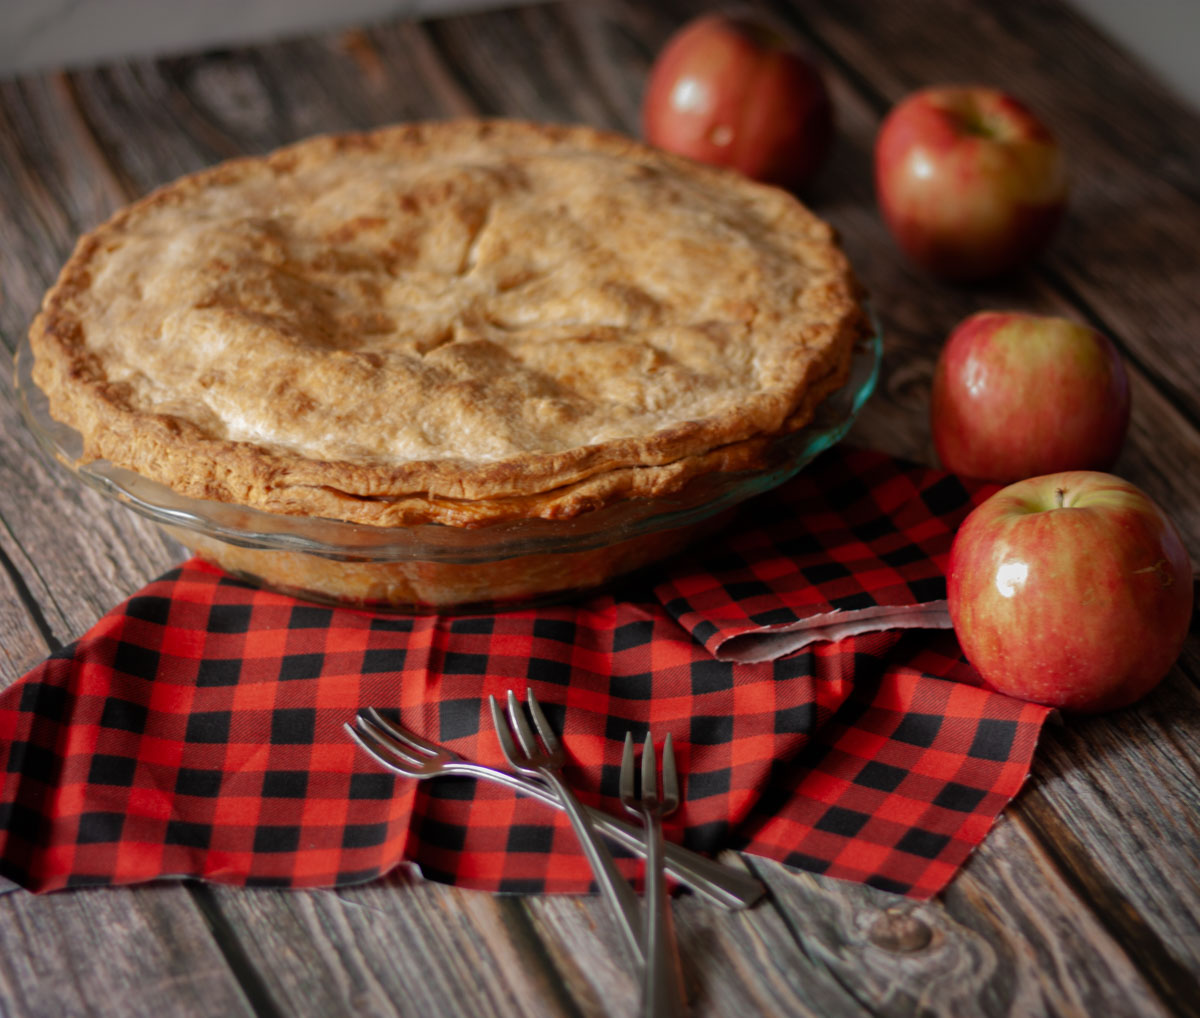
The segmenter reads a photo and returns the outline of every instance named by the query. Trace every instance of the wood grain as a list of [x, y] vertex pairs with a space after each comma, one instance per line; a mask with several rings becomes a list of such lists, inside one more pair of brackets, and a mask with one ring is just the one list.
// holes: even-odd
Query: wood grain
[[[446, 1013], [446, 1001], [456, 1001], [457, 1014], [553, 1016], [581, 1013], [572, 1002], [519, 901], [417, 881], [401, 872], [367, 886], [300, 893], [266, 891], [257, 893], [214, 887], [207, 891], [237, 934], [246, 956], [259, 973], [274, 1010], [281, 1015], [314, 1016], [347, 1014], [408, 1015]], [[629, 977], [617, 967], [604, 965], [603, 949], [616, 946], [615, 937], [597, 946], [594, 935], [584, 946], [598, 960], [597, 971], [613, 977], [615, 989], [630, 993]]]
[[[1002, 821], [941, 900], [917, 903], [866, 887], [853, 887], [812, 875], [793, 877], [777, 865], [755, 860], [751, 867], [764, 878], [788, 915], [805, 918], [797, 933], [812, 964], [833, 973], [871, 1015], [923, 1015], [1139, 1014], [1147, 1017], [1169, 1013], [1117, 941], [1106, 934], [1087, 905], [1071, 894], [1030, 837], [1015, 824]], [[1072, 929], [1074, 938], [1061, 937], [1063, 929]]]
[[160, 1018], [164, 1015], [220, 1015], [235, 1018], [254, 1015], [244, 992], [183, 886], [174, 887], [95, 889], [38, 897], [19, 891], [0, 896], [0, 1009], [7, 1015], [54, 1016], [128, 1015], [132, 1018]]

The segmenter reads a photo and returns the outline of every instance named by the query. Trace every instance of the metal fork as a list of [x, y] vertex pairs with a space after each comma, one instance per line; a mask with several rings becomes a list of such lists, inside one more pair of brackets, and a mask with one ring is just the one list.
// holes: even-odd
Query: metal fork
[[636, 793], [633, 738], [631, 733], [626, 734], [619, 784], [621, 801], [628, 811], [641, 816], [645, 827], [647, 844], [645, 889], [646, 915], [643, 943], [646, 961], [643, 971], [642, 998], [643, 1015], [655, 1018], [675, 1018], [687, 1013], [680, 977], [679, 960], [670, 913], [670, 904], [664, 873], [664, 842], [662, 818], [676, 809], [679, 803], [679, 787], [671, 735], [667, 733], [662, 756], [662, 788], [660, 794], [654, 745], [649, 731], [645, 739], [642, 755], [641, 794]]
[[[383, 767], [403, 776], [422, 779], [443, 775], [469, 777], [495, 782], [561, 810], [559, 799], [541, 782], [464, 759], [451, 749], [428, 740], [382, 715], [374, 708], [365, 708], [356, 715], [355, 726], [346, 723], [343, 728], [357, 744]], [[665, 843], [666, 870], [671, 876], [715, 904], [728, 909], [742, 909], [750, 906], [764, 895], [763, 885], [748, 874], [698, 854], [678, 844]], [[600, 833], [640, 856], [646, 854], [646, 844], [640, 828], [585, 805], [585, 810]]]
[[[556, 794], [570, 820], [602, 892], [611, 905], [631, 957], [638, 964], [644, 964], [643, 946], [641, 942], [641, 908], [631, 885], [617, 869], [608, 847], [598, 836], [587, 813], [560, 776], [565, 756], [563, 748], [530, 689], [526, 691], [527, 706], [543, 743], [540, 747], [513, 691], [509, 689], [507, 700], [507, 722], [494, 696], [488, 696], [494, 724], [504, 755], [514, 770], [527, 776], [542, 778]], [[514, 741], [514, 732], [520, 749]]]

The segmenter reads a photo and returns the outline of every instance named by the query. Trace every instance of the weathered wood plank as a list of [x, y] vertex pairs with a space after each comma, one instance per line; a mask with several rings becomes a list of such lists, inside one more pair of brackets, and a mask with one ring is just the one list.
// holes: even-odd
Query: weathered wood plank
[[[216, 886], [207, 891], [240, 937], [243, 951], [255, 967], [279, 1014], [316, 1017], [336, 1014], [550, 1016], [610, 1012], [608, 1003], [590, 1010], [583, 976], [575, 981], [556, 967], [521, 901], [453, 888], [412, 878], [402, 871], [367, 886], [301, 893], [240, 891]], [[608, 952], [619, 959], [617, 936], [584, 905], [582, 925], [591, 927], [579, 948], [582, 956], [594, 961], [586, 976], [605, 978], [607, 991], [627, 1006], [636, 998], [636, 986], [619, 964], [608, 964]]]
[[[604, 93], [596, 88], [590, 74], [591, 66], [584, 58], [585, 48], [563, 20], [561, 4], [527, 7], [515, 12], [500, 12], [430, 23], [429, 30], [446, 69], [458, 78], [484, 114], [530, 118], [554, 122], [582, 122], [602, 127], [619, 127], [618, 112], [609, 106]], [[532, 61], [528, 54], [538, 54]]]
[[1105, 931], [1091, 911], [1064, 882], [1022, 827], [1003, 820], [940, 900], [915, 902], [869, 888], [809, 875], [794, 876], [775, 864], [752, 860], [751, 868], [767, 881], [781, 908], [792, 917], [809, 964], [836, 977], [869, 1013], [883, 1018], [910, 1014], [960, 1016], [1109, 1014], [1155, 1016], [1172, 1013], [1141, 976], [1121, 944]]
[[[399, 874], [368, 886], [307, 894], [246, 893], [215, 887], [211, 892], [235, 928], [260, 931], [243, 948], [261, 973], [276, 1008], [296, 1016], [346, 1013], [472, 1015], [628, 1015], [636, 1012], [639, 985], [625, 962], [612, 920], [593, 898], [552, 896], [530, 899], [502, 898], [420, 882]], [[742, 1011], [756, 1015], [861, 1018], [869, 1012], [839, 974], [814, 966], [797, 943], [791, 925], [769, 904], [744, 913], [725, 913], [686, 895], [673, 906], [695, 1018], [724, 1016]]]
[[[1147, 979], [1139, 964], [1142, 960], [1133, 944], [1105, 925], [1093, 898], [1072, 893], [1063, 874], [1049, 865], [1044, 850], [1018, 817], [1004, 818], [944, 895], [941, 906], [962, 927], [985, 935], [995, 951], [995, 974], [1012, 967], [1013, 979], [993, 978], [978, 998], [1002, 1014], [1100, 1014], [1149, 1016], [1194, 1013], [1194, 1004], [1171, 996], [1157, 997], [1154, 989], [1167, 981]], [[1006, 903], [1002, 913], [996, 909], [997, 900]], [[962, 1000], [962, 1011], [970, 1010], [970, 1001]], [[1029, 879], [1035, 869], [1037, 880]]]
[[[181, 558], [182, 553], [153, 525], [87, 489], [35, 450], [33, 441], [16, 411], [11, 379], [0, 371], [0, 549], [21, 573], [22, 582], [36, 600], [53, 643], [66, 643], [83, 632], [100, 616]], [[0, 660], [0, 682], [15, 677]]]
[[[793, 917], [776, 901], [768, 898], [748, 911], [731, 913], [713, 908], [693, 896], [676, 897], [673, 908], [685, 984], [694, 1017], [713, 1018], [742, 1013], [767, 1016], [807, 1016], [814, 1018], [854, 1018], [868, 1013], [854, 993], [837, 975], [814, 965], [797, 936]], [[587, 990], [573, 993], [578, 1000], [594, 1001], [601, 1014], [616, 1016], [636, 1013], [637, 995], [613, 994], [611, 979], [603, 969], [595, 970], [586, 950], [589, 928], [580, 924], [593, 909], [584, 910], [570, 899], [542, 898], [528, 902], [537, 922], [547, 927], [546, 943], [554, 950], [557, 963], [573, 987], [586, 980]], [[729, 852], [725, 857], [730, 862], [739, 858]]]
[[[182, 550], [149, 522], [87, 488], [42, 454], [18, 413], [9, 359], [0, 368], [0, 553], [20, 576], [20, 587], [32, 597], [50, 645], [66, 643], [83, 633], [97, 618], [183, 557]], [[0, 682], [15, 677], [0, 660]]]
[[1200, 911], [1200, 887], [1194, 863], [1200, 855], [1200, 840], [1196, 820], [1196, 719], [1200, 714], [1200, 697], [1193, 682], [1179, 680], [1177, 672], [1139, 706], [1102, 719], [1075, 719], [1063, 729], [1050, 731], [1043, 745], [1028, 793], [1016, 804], [1012, 814], [1032, 830], [1081, 893], [1091, 900], [1114, 933], [1136, 949], [1136, 957], [1149, 977], [1159, 982], [1160, 992], [1200, 1011]]
[[[10, 357], [0, 367], [0, 548], [21, 574], [24, 585], [38, 603], [54, 642], [65, 642], [82, 632], [101, 614], [179, 557], [180, 552], [151, 525], [86, 489], [41, 454], [18, 413]], [[41, 296], [82, 231], [96, 225], [131, 195], [101, 156], [74, 105], [66, 78], [46, 77], [0, 85], [0, 208], [9, 214], [0, 215], [0, 277], [5, 280], [4, 299], [0, 304], [0, 339], [14, 351], [40, 304]]]
[[[55, 627], [43, 611], [26, 573], [35, 575], [18, 548], [15, 562], [8, 550], [9, 541], [0, 541], [0, 688], [4, 688], [36, 665], [60, 643], [55, 634]], [[64, 628], [60, 617], [53, 619], [60, 630]]]
[[[100, 221], [119, 201], [88, 203], [90, 192], [69, 177], [83, 168], [88, 155], [78, 144], [78, 135], [71, 137], [71, 124], [62, 115], [63, 105], [45, 101], [57, 90], [47, 78], [0, 83], [0, 323], [0, 333], [10, 355], [23, 336], [47, 286], [52, 282], [80, 232]], [[47, 137], [43, 132], [49, 122], [55, 125], [55, 132]]]
[[128, 1016], [132, 1018], [202, 1018], [214, 1015], [251, 1018], [255, 1013], [203, 920], [182, 886], [80, 890], [63, 894], [36, 897], [20, 890], [0, 896], [0, 1013], [16, 1016]]

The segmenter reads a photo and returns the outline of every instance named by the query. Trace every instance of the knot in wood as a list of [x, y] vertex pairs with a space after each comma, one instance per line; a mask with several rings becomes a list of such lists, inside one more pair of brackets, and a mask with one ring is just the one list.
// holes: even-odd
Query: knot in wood
[[878, 916], [867, 931], [868, 940], [876, 947], [896, 953], [910, 953], [922, 950], [929, 946], [932, 939], [932, 930], [927, 923], [910, 913], [898, 910], [887, 910]]

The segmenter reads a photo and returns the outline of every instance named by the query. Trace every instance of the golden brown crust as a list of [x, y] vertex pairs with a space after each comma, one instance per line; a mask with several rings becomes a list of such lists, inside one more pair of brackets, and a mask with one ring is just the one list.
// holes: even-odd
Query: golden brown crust
[[440, 522], [467, 526], [526, 516], [567, 517], [625, 497], [671, 493], [702, 473], [759, 466], [770, 439], [805, 425], [818, 401], [845, 379], [852, 348], [864, 328], [856, 282], [828, 227], [786, 193], [592, 129], [498, 120], [411, 124], [361, 135], [317, 137], [261, 158], [235, 160], [174, 182], [122, 211], [80, 241], [31, 328], [35, 380], [50, 398], [52, 414], [82, 432], [86, 459], [105, 458], [194, 496], [270, 510], [381, 525]]

